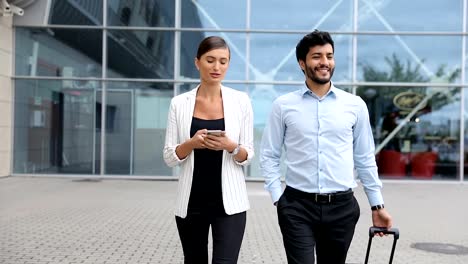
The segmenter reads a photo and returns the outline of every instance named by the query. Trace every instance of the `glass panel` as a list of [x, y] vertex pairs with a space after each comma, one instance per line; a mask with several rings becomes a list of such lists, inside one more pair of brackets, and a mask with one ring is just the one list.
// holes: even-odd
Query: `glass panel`
[[[227, 82], [223, 83], [224, 86], [237, 90], [245, 92], [247, 92], [248, 86], [247, 84], [240, 83], [228, 83]], [[186, 83], [184, 84], [180, 84], [179, 89], [179, 94], [181, 94], [189, 91], [197, 87], [199, 83], [189, 83], [191, 84]]]
[[422, 0], [414, 0], [410, 1], [404, 0], [383, 0], [377, 1], [359, 0], [359, 13], [358, 26], [359, 30], [382, 31], [394, 32], [395, 31], [461, 31], [462, 27], [463, 1], [430, 0], [432, 1]]
[[362, 86], [357, 89], [357, 94], [363, 98], [368, 107], [376, 145], [377, 162], [380, 176], [386, 178], [398, 178], [407, 177], [413, 179], [453, 179], [458, 178], [458, 174], [460, 139], [460, 89], [447, 87], [440, 88], [416, 87], [382, 87]]
[[[304, 81], [304, 76], [296, 59], [295, 50], [297, 43], [305, 35], [279, 34], [251, 34], [251, 61], [248, 66], [250, 70], [250, 80], [257, 81]], [[332, 37], [335, 43], [335, 70], [333, 78], [334, 81], [343, 81], [350, 80], [352, 75], [351, 70], [352, 66], [351, 37], [346, 35], [333, 35]]]
[[159, 0], [142, 0], [138, 1], [118, 0], [108, 0], [108, 25], [113, 26], [130, 26], [153, 27], [170, 27], [174, 26], [175, 5], [175, 1]]
[[95, 92], [100, 86], [100, 82], [95, 81], [79, 82], [68, 80], [55, 81], [43, 80], [15, 80], [14, 151], [13, 173], [82, 174], [93, 174], [97, 172], [93, 169], [95, 138], [94, 114], [95, 110]]
[[349, 93], [352, 93], [352, 87], [346, 86], [345, 86], [338, 84], [335, 83], [336, 87]]
[[245, 46], [245, 34], [210, 32], [181, 32], [181, 57], [180, 70], [182, 78], [190, 78], [197, 79], [199, 78], [199, 74], [195, 67], [194, 62], [199, 44], [205, 37], [215, 35], [222, 37], [226, 41], [230, 48], [231, 55], [229, 69], [226, 74], [225, 79], [228, 80], [245, 80], [246, 49]]
[[[468, 82], [466, 81], [467, 77], [468, 67], [468, 62], [467, 64], [468, 58], [468, 40], [465, 45], [466, 45], [465, 47], [466, 51], [465, 49], [465, 54], [461, 53], [460, 56], [463, 61], [464, 58], [465, 62], [465, 73], [464, 84], [467, 84]], [[465, 35], [466, 40], [467, 39]]]
[[273, 101], [278, 97], [284, 94], [301, 89], [302, 85], [266, 85], [262, 84], [260, 85], [249, 85], [249, 95], [251, 99], [254, 115], [254, 148], [256, 153], [248, 169], [247, 174], [249, 177], [256, 178], [263, 178], [260, 171], [259, 156], [260, 146], [264, 128], [268, 119]]
[[[257, 0], [251, 1], [251, 27], [255, 29], [299, 30], [312, 30], [316, 29], [334, 31], [352, 31], [352, 23], [353, 1], [324, 1], [296, 0], [293, 5], [291, 1], [276, 0]], [[233, 16], [225, 16], [229, 18]]]
[[197, 87], [198, 83], [191, 83], [189, 84], [180, 84], [179, 87], [179, 93], [177, 94], [181, 94], [189, 91]]
[[246, 0], [239, 1], [223, 0], [214, 1], [208, 0], [198, 0], [196, 1], [181, 1], [182, 5], [182, 27], [195, 28], [213, 28], [217, 29], [224, 28], [246, 28]]
[[15, 57], [16, 75], [37, 76], [85, 77], [101, 77], [102, 45], [102, 31], [98, 30], [78, 29], [40, 29], [16, 28], [16, 39], [15, 43], [16, 47]]
[[110, 30], [108, 33], [108, 77], [119, 78], [142, 78], [169, 79], [173, 79], [174, 63], [174, 33], [165, 31], [146, 31], [124, 30]]
[[52, 0], [50, 11], [49, 24], [74, 25], [102, 25], [102, 15], [103, 11], [102, 7], [103, 5], [102, 0]]
[[[163, 149], [164, 145], [168, 111], [171, 99], [174, 93], [172, 84], [164, 83], [120, 82], [109, 82], [107, 86], [106, 101], [106, 162], [105, 173], [109, 174], [165, 176], [172, 176], [172, 169], [165, 164], [163, 158]], [[99, 107], [102, 101], [98, 100]], [[98, 116], [97, 120], [101, 120]]]
[[461, 49], [462, 37], [444, 36], [379, 36], [373, 35], [371, 36], [358, 36], [358, 78], [360, 81], [397, 82], [424, 82], [447, 83], [456, 83], [460, 82]]
[[464, 162], [464, 180], [468, 182], [468, 88], [465, 87], [464, 90]]

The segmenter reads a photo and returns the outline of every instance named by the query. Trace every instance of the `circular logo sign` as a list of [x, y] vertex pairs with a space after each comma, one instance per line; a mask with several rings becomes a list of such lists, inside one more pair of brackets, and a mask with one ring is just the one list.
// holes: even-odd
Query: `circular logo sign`
[[[423, 100], [424, 96], [424, 95], [419, 93], [413, 92], [403, 92], [401, 93], [396, 95], [393, 99], [393, 101], [394, 105], [402, 110], [409, 111], [413, 109]], [[422, 107], [420, 108], [425, 108], [425, 103]]]

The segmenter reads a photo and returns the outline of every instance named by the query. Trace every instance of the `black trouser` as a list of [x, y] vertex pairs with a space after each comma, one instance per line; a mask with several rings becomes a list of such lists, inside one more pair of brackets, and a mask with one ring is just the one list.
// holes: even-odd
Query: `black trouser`
[[305, 193], [287, 186], [277, 205], [278, 219], [289, 264], [311, 264], [315, 263], [314, 248], [318, 264], [344, 264], [350, 244], [354, 234], [355, 227], [360, 215], [360, 209], [357, 200], [355, 199], [351, 190], [339, 194], [328, 199], [328, 197], [322, 197], [317, 201], [313, 194]]
[[237, 261], [242, 241], [246, 224], [246, 212], [241, 213], [232, 215], [224, 215], [209, 213], [194, 213], [190, 214], [185, 218], [176, 217], [176, 221], [179, 234], [181, 241], [184, 254], [184, 264], [199, 264], [208, 263], [208, 251], [207, 247], [208, 243], [209, 227], [211, 226], [212, 230], [213, 246], [212, 264], [235, 264]]

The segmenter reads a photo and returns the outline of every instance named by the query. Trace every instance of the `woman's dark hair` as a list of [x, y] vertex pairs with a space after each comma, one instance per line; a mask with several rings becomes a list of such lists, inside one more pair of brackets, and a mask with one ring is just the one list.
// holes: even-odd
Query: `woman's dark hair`
[[229, 47], [223, 38], [216, 36], [209, 36], [202, 40], [199, 45], [196, 56], [197, 59], [200, 59], [202, 55], [214, 49], [224, 48], [229, 50], [229, 59], [230, 57], [230, 51]]
[[334, 42], [331, 37], [329, 33], [324, 31], [320, 31], [316, 29], [312, 32], [304, 36], [299, 42], [296, 47], [296, 57], [297, 61], [301, 60], [304, 61], [306, 60], [306, 56], [309, 51], [310, 48], [318, 45], [322, 46], [323, 45], [329, 44], [333, 47], [332, 48], [334, 52]]

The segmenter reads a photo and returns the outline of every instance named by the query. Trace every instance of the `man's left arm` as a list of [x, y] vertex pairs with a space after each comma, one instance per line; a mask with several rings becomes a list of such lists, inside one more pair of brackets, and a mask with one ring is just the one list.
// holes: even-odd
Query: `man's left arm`
[[372, 218], [374, 226], [391, 228], [392, 224], [391, 216], [384, 207], [384, 202], [381, 191], [382, 183], [379, 178], [374, 154], [375, 148], [372, 130], [370, 125], [367, 107], [362, 99], [360, 99], [361, 104], [357, 113], [357, 120], [353, 130], [353, 136], [354, 164], [359, 178], [363, 186], [372, 210]]

